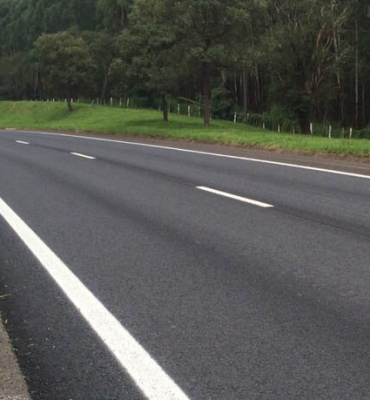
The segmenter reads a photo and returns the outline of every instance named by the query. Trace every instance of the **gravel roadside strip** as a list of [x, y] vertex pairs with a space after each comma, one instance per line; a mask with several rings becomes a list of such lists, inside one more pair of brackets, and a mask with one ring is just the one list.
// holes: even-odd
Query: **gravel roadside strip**
[[23, 376], [18, 365], [16, 358], [13, 352], [12, 346], [0, 315], [0, 400], [30, 400], [27, 387]]

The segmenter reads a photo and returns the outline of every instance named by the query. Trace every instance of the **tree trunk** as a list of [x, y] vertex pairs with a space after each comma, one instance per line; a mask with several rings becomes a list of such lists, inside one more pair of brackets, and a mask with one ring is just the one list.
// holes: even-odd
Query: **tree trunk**
[[166, 94], [162, 94], [162, 107], [163, 117], [164, 121], [168, 122], [168, 114], [169, 114], [167, 98], [166, 99]]
[[359, 58], [358, 37], [358, 23], [356, 19], [355, 24], [356, 45], [355, 54], [355, 127], [358, 128], [359, 126]]
[[238, 87], [236, 71], [234, 71], [234, 84], [235, 98], [235, 102], [236, 112], [238, 111], [239, 101]]
[[[344, 98], [342, 81], [341, 76], [339, 70], [336, 74], [336, 76], [338, 87], [338, 99], [341, 116], [342, 123], [343, 127], [345, 123], [345, 109]], [[340, 54], [339, 49], [340, 38], [339, 34], [336, 28], [333, 33], [335, 56], [337, 62], [340, 58]]]
[[366, 84], [362, 83], [362, 125], [366, 125], [366, 116], [365, 97], [365, 85]]
[[259, 71], [258, 64], [255, 65], [256, 83], [256, 94], [255, 92], [256, 100], [256, 107], [259, 111], [260, 109], [260, 82]]
[[39, 89], [39, 73], [37, 70], [34, 74], [34, 93], [38, 93]]
[[121, 6], [120, 12], [121, 16], [120, 21], [120, 26], [121, 30], [125, 30], [127, 28], [128, 24], [128, 11], [126, 7], [125, 6]]
[[300, 126], [302, 134], [310, 134], [310, 122], [309, 113], [304, 112], [300, 112], [298, 116]]
[[203, 94], [204, 116], [204, 124], [205, 126], [209, 126], [210, 124], [212, 107], [210, 87], [209, 86], [209, 78], [206, 67], [203, 67], [203, 75], [202, 80], [203, 80], [202, 84], [203, 88]]
[[71, 112], [73, 111], [71, 98], [69, 96], [67, 99], [68, 109], [68, 111]]
[[106, 92], [108, 84], [108, 73], [105, 73], [105, 75], [102, 89], [101, 96], [101, 103], [104, 104], [105, 104], [105, 100]]
[[246, 69], [244, 67], [243, 72], [243, 122], [246, 123], [248, 122], [248, 74]]

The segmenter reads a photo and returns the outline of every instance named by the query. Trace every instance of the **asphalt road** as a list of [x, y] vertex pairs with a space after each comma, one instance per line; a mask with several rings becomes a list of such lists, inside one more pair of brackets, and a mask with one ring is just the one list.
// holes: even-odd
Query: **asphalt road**
[[[65, 264], [134, 338], [190, 400], [341, 400], [370, 399], [370, 188], [369, 169], [363, 166], [362, 177], [235, 158], [149, 146], [25, 132], [0, 132], [0, 197]], [[0, 217], [0, 293], [11, 294], [0, 304], [33, 400], [66, 400], [145, 399], [141, 384], [119, 361], [37, 259], [4, 219]], [[143, 364], [132, 359], [128, 362], [147, 380]], [[200, 189], [201, 187], [240, 197], [236, 199]], [[265, 209], [249, 200], [272, 206]], [[160, 400], [178, 399], [170, 395]]]

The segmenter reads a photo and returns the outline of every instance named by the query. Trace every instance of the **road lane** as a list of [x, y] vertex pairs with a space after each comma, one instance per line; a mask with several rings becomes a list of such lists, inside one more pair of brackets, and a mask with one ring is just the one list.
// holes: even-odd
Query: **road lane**
[[[285, 169], [281, 173], [270, 166], [258, 169], [235, 160], [209, 161], [195, 155], [174, 157], [166, 153], [145, 151], [96, 145], [73, 149], [97, 157], [93, 164], [72, 158], [68, 153], [72, 148], [64, 142], [64, 153], [59, 143], [43, 142], [44, 147], [23, 149], [0, 139], [1, 194], [127, 328], [193, 399], [291, 399], [341, 399], [366, 398], [369, 389], [368, 374], [369, 339], [367, 333], [370, 278], [368, 265], [369, 251], [369, 223], [367, 217], [368, 182], [355, 178], [312, 176], [312, 172], [298, 171], [288, 175]], [[264, 199], [272, 195], [276, 209], [267, 211], [214, 196], [205, 196], [194, 188], [198, 183]], [[325, 204], [330, 203], [332, 215], [326, 216]], [[4, 280], [12, 280], [12, 270], [7, 270]], [[307, 186], [305, 192], [303, 179], [307, 174]], [[315, 220], [307, 211], [314, 210]]]
[[121, 368], [82, 318], [70, 305], [63, 293], [36, 261], [29, 251], [1, 218], [0, 223], [0, 291], [11, 295], [8, 301], [0, 303], [4, 318], [17, 356], [26, 379], [32, 399], [49, 399], [58, 400], [73, 399], [112, 400], [116, 399], [143, 400], [143, 396], [127, 376], [121, 372]]
[[0, 214], [6, 221], [49, 274], [99, 337], [130, 376], [147, 399], [154, 400], [189, 400], [183, 392], [152, 358], [145, 350], [80, 280], [70, 270], [63, 262], [15, 212], [0, 198]]
[[70, 153], [70, 154], [75, 156], [91, 160], [95, 160], [96, 158], [94, 157], [79, 153], [73, 152]]
[[220, 191], [214, 189], [201, 186], [198, 186], [197, 189], [200, 190], [230, 199], [257, 206], [263, 208], [273, 208], [273, 205], [260, 202], [256, 200], [234, 195], [234, 194], [224, 192]]
[[[366, 179], [370, 179], [370, 172], [368, 166], [357, 163], [339, 161], [338, 157], [332, 162], [325, 162], [323, 158], [317, 159], [311, 157], [304, 160], [290, 156], [284, 155], [285, 161], [276, 159], [276, 154], [272, 153], [268, 153], [268, 157], [266, 157], [266, 150], [261, 149], [255, 150], [248, 149], [249, 156], [245, 154], [228, 154], [234, 152], [239, 147], [234, 147], [232, 151], [228, 150], [228, 146], [218, 147], [211, 144], [205, 146], [212, 146], [210, 150], [199, 150], [188, 148], [185, 141], [181, 142], [174, 141], [178, 145], [176, 146], [173, 141], [167, 140], [171, 145], [164, 146], [155, 143], [155, 139], [141, 139], [141, 143], [136, 140], [127, 140], [128, 136], [124, 136], [126, 140], [122, 139], [116, 139], [114, 134], [102, 137], [98, 135], [85, 135], [58, 133], [35, 131], [17, 131], [17, 135], [22, 134], [55, 137], [71, 138], [79, 140], [89, 140], [90, 142], [111, 143], [115, 145], [126, 145], [143, 147], [147, 147], [153, 149], [161, 149], [185, 153], [189, 153], [223, 158], [234, 159], [265, 164], [284, 166], [292, 168], [331, 173], [337, 175], [356, 177], [360, 177]], [[250, 156], [250, 152], [254, 152], [255, 157]], [[198, 147], [200, 144], [204, 147], [204, 143], [197, 143]], [[243, 151], [243, 146], [238, 149]], [[8, 133], [0, 130], [0, 133]], [[353, 172], [355, 170], [363, 172]]]
[[[254, 163], [241, 160], [225, 159], [200, 154], [184, 153], [158, 148], [151, 148], [134, 146], [101, 141], [97, 142], [71, 137], [22, 133], [17, 133], [17, 135], [31, 135], [35, 146], [40, 146], [58, 152], [74, 150], [100, 158], [106, 163], [111, 162], [126, 169], [134, 170], [151, 175], [158, 175], [165, 179], [171, 179], [198, 186], [206, 185], [216, 189], [249, 198], [256, 198], [263, 202], [273, 204], [285, 211], [301, 217], [305, 217], [331, 225], [352, 230], [366, 234], [368, 230], [365, 222], [369, 212], [369, 204], [366, 200], [370, 195], [370, 186], [361, 179], [305, 170], [298, 170], [287, 167]], [[5, 132], [0, 138], [8, 141], [14, 133]]]

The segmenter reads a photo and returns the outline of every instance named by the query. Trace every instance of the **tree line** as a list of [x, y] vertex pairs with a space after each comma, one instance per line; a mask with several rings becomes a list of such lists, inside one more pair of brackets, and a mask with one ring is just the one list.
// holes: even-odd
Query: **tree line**
[[330, 122], [345, 127], [363, 128], [370, 123], [370, 5], [369, 0], [68, 0], [0, 0], [0, 99], [42, 99], [52, 96], [65, 97], [71, 110], [71, 99], [76, 97], [97, 98], [104, 104], [111, 97], [135, 98], [142, 107], [153, 107], [160, 103], [166, 121], [171, 100], [181, 98], [201, 107], [205, 125], [209, 124], [212, 117], [230, 119], [237, 113], [246, 123], [251, 116], [265, 120], [274, 118], [286, 127], [298, 125], [302, 133], [309, 133], [311, 121]]

